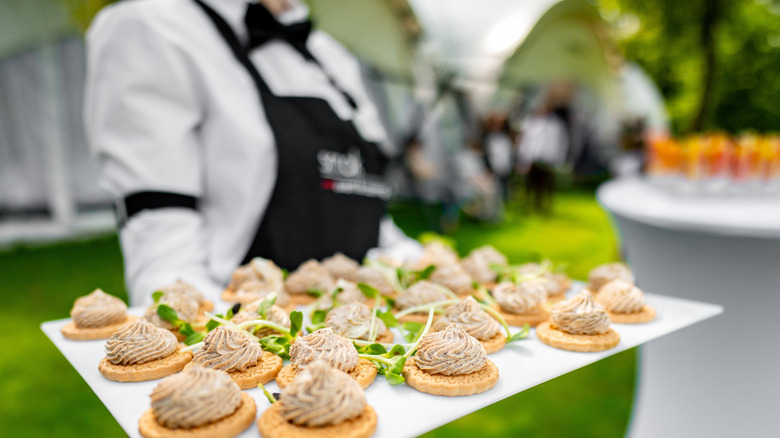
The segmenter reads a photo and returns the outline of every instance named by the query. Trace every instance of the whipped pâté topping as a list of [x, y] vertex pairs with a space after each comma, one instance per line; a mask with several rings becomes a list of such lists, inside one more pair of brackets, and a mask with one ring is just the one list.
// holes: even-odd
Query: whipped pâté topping
[[366, 405], [365, 395], [357, 381], [345, 373], [329, 366], [325, 361], [319, 360], [313, 362], [304, 370], [288, 385], [284, 388], [279, 402], [281, 415], [288, 421], [301, 426], [316, 427], [337, 424], [356, 417], [362, 413]]
[[305, 336], [298, 338], [295, 343], [291, 345], [290, 349], [291, 363], [296, 370], [300, 370], [315, 360], [320, 359], [324, 360], [331, 366], [345, 372], [349, 372], [357, 367], [359, 359], [357, 351], [350, 341], [343, 337], [336, 334], [332, 327], [326, 327]]
[[[241, 307], [241, 310], [232, 317], [232, 322], [239, 324], [249, 321], [261, 319], [272, 322], [290, 329], [291, 323], [288, 313], [283, 309], [275, 304], [266, 310], [264, 319], [258, 313], [259, 308], [263, 300], [257, 300], [253, 302]], [[269, 327], [259, 327], [253, 334], [260, 338], [276, 333], [275, 330]]]
[[[327, 326], [332, 327], [335, 333], [346, 338], [369, 340], [370, 332], [372, 309], [361, 303], [352, 303], [347, 305], [335, 308], [328, 313], [325, 322]], [[388, 329], [380, 318], [374, 317], [374, 330], [379, 336]]]
[[615, 279], [621, 279], [634, 284], [635, 278], [629, 267], [622, 263], [617, 262], [600, 265], [589, 272], [587, 288], [595, 294], [599, 292], [601, 288], [607, 283]]
[[604, 306], [606, 310], [615, 313], [636, 313], [641, 311], [645, 305], [645, 300], [644, 293], [637, 287], [633, 284], [624, 280], [617, 279], [609, 282], [604, 285], [597, 296], [596, 301]]
[[105, 350], [108, 360], [114, 364], [120, 365], [139, 364], [163, 358], [175, 353], [178, 345], [177, 339], [170, 331], [158, 327], [143, 319], [139, 319], [122, 326], [106, 341]]
[[603, 306], [594, 301], [593, 296], [589, 290], [584, 289], [577, 295], [568, 300], [560, 302], [554, 305], [551, 312], [551, 324], [556, 328], [568, 333], [575, 334], [593, 335], [606, 333], [609, 329], [609, 318]]
[[340, 279], [336, 282], [334, 290], [338, 291], [336, 295], [336, 301], [339, 305], [343, 305], [353, 303], [361, 303], [364, 301], [365, 297], [357, 285], [358, 284], [342, 279]]
[[461, 327], [470, 335], [480, 340], [487, 340], [492, 338], [501, 331], [501, 325], [492, 317], [488, 313], [484, 311], [473, 297], [469, 297], [464, 300], [447, 308], [443, 317], [439, 318], [433, 325], [433, 330], [436, 331], [442, 330], [450, 324], [455, 324]]
[[357, 279], [358, 283], [365, 283], [375, 288], [383, 295], [390, 295], [394, 293], [395, 289], [392, 281], [388, 277], [390, 272], [384, 272], [381, 268], [373, 266], [361, 266], [357, 272]]
[[318, 290], [326, 293], [333, 290], [334, 280], [330, 273], [316, 260], [311, 259], [300, 265], [296, 271], [292, 272], [284, 282], [284, 286], [287, 291], [292, 294], [304, 294], [313, 290]]
[[492, 293], [497, 303], [504, 311], [516, 314], [534, 314], [538, 313], [542, 310], [542, 306], [547, 298], [547, 289], [546, 285], [547, 281], [543, 279], [532, 279], [519, 284], [515, 284], [511, 282], [502, 282], [493, 289]]
[[464, 294], [472, 292], [473, 288], [473, 281], [471, 277], [460, 264], [455, 264], [453, 265], [439, 266], [430, 275], [429, 280], [433, 282], [444, 286], [451, 290], [457, 294]]
[[151, 406], [156, 420], [161, 424], [172, 429], [188, 429], [204, 425], [221, 419], [234, 413], [241, 406], [241, 390], [228, 374], [223, 371], [205, 368], [200, 366], [194, 365], [179, 373], [162, 380], [154, 389], [151, 394]]
[[197, 364], [209, 368], [222, 370], [227, 372], [242, 371], [258, 363], [263, 353], [259, 343], [240, 330], [227, 326], [219, 326], [206, 335], [202, 348], [195, 353], [192, 361]]
[[276, 304], [283, 306], [285, 306], [289, 303], [290, 299], [282, 285], [281, 280], [278, 285], [258, 280], [247, 280], [236, 291], [236, 300], [243, 304], [247, 304], [257, 300], [261, 300], [265, 298], [272, 292], [276, 292], [277, 294]]
[[487, 283], [495, 280], [497, 275], [492, 266], [494, 265], [505, 266], [509, 264], [507, 258], [493, 247], [489, 245], [485, 245], [471, 251], [467, 257], [461, 261], [461, 265], [468, 274], [476, 281], [480, 283]]
[[96, 290], [85, 296], [77, 298], [71, 311], [70, 315], [77, 327], [90, 328], [104, 327], [113, 324], [119, 323], [125, 320], [127, 307], [123, 301], [111, 295], [107, 294], [100, 289]]
[[396, 304], [398, 308], [403, 309], [414, 307], [450, 299], [450, 298], [444, 290], [444, 286], [442, 286], [426, 280], [422, 280], [414, 284], [399, 295], [396, 300]]
[[335, 279], [343, 279], [354, 282], [357, 278], [357, 272], [360, 266], [356, 261], [339, 252], [330, 257], [323, 259], [322, 264], [323, 268], [327, 270]]
[[547, 280], [546, 286], [549, 295], [555, 295], [565, 293], [571, 285], [571, 281], [565, 273], [555, 272], [550, 272], [537, 263], [527, 263], [519, 266], [518, 272], [522, 275], [538, 276], [540, 278]]
[[[313, 305], [316, 310], [326, 310], [331, 309], [334, 305], [338, 306], [353, 303], [361, 303], [365, 301], [365, 297], [359, 288], [355, 283], [342, 279], [338, 279], [334, 285], [334, 289], [320, 296]], [[334, 292], [335, 294], [335, 304], [334, 301]]]
[[425, 268], [430, 265], [434, 265], [438, 267], [457, 264], [459, 260], [458, 254], [450, 247], [440, 242], [431, 242], [424, 245], [423, 253], [417, 263], [417, 267], [421, 269]]
[[177, 282], [159, 289], [163, 294], [157, 303], [146, 310], [144, 317], [158, 327], [169, 329], [173, 329], [173, 325], [169, 322], [162, 319], [157, 312], [157, 308], [159, 304], [164, 304], [172, 308], [177, 314], [179, 319], [190, 322], [195, 320], [199, 313], [203, 300], [203, 296], [192, 286], [178, 280]]
[[548, 291], [548, 295], [552, 295], [561, 294], [565, 293], [571, 286], [571, 281], [567, 274], [563, 273], [548, 273], [543, 277], [549, 280], [546, 286]]
[[236, 291], [240, 289], [243, 284], [250, 281], [260, 282], [266, 290], [274, 291], [281, 291], [284, 277], [282, 270], [271, 261], [267, 259], [256, 257], [251, 260], [248, 264], [238, 267], [232, 274], [230, 283], [228, 289]]
[[462, 375], [474, 373], [482, 369], [486, 364], [487, 356], [484, 348], [477, 339], [470, 335], [462, 328], [455, 324], [450, 324], [442, 331], [427, 334], [420, 342], [415, 357], [415, 364], [422, 370], [432, 374], [453, 375]]

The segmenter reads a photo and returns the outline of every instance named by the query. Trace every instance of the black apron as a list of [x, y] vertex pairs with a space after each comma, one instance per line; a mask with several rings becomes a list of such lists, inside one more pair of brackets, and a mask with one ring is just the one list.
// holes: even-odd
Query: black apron
[[383, 177], [387, 161], [377, 144], [365, 141], [350, 121], [341, 120], [325, 100], [311, 97], [284, 97], [274, 95], [249, 59], [247, 51], [242, 47], [229, 25], [213, 10], [199, 0], [195, 0], [212, 20], [240, 63], [246, 68], [258, 90], [265, 114], [274, 136], [278, 158], [277, 177], [271, 198], [242, 264], [258, 256], [270, 259], [283, 268], [292, 270], [308, 259], [313, 258], [320, 260], [339, 251], [356, 260], [362, 260], [368, 249], [377, 246], [380, 221], [384, 213], [390, 190]]

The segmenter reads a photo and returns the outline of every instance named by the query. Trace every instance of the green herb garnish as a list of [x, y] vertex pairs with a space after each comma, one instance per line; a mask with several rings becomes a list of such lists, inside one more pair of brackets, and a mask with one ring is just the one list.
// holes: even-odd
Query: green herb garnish
[[429, 330], [433, 320], [434, 309], [430, 308], [427, 322], [418, 339], [411, 345], [407, 348], [403, 345], [398, 344], [393, 346], [388, 352], [383, 344], [373, 343], [361, 348], [365, 351], [374, 353], [359, 353], [359, 357], [370, 360], [374, 363], [377, 368], [378, 373], [384, 375], [387, 381], [392, 385], [402, 384], [405, 380], [402, 375], [404, 366], [407, 358], [414, 354], [420, 341]]
[[270, 328], [279, 333], [258, 339], [264, 350], [269, 351], [285, 359], [289, 359], [289, 348], [293, 340], [301, 330], [303, 322], [303, 314], [299, 311], [294, 311], [290, 313], [291, 328], [287, 328], [279, 324], [270, 321], [259, 319], [257, 320], [247, 321], [237, 325], [236, 327], [243, 330], [250, 327], [255, 331], [261, 328]]
[[179, 319], [177, 312], [172, 308], [165, 304], [159, 304], [156, 310], [159, 317], [173, 325], [185, 339], [184, 343], [187, 345], [193, 345], [201, 342], [205, 336], [202, 332], [195, 331], [189, 322]]
[[275, 403], [276, 401], [275, 397], [268, 392], [262, 383], [261, 383], [257, 385], [263, 392], [264, 394], [271, 404]]

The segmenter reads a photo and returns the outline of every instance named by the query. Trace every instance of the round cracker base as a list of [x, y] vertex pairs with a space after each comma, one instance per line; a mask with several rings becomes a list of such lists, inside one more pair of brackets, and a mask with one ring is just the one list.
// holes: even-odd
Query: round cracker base
[[[347, 374], [354, 378], [360, 385], [362, 389], [366, 389], [375, 379], [377, 374], [377, 370], [373, 363], [369, 360], [361, 358], [359, 360], [357, 368], [351, 371]], [[276, 377], [277, 386], [282, 389], [294, 380], [297, 375], [297, 372], [291, 364], [281, 369], [281, 370]]]
[[202, 300], [204, 301], [200, 303], [200, 313], [204, 312], [212, 312], [214, 309], [214, 302], [213, 302], [209, 300]]
[[[237, 292], [230, 289], [225, 289], [221, 295], [221, 299], [226, 302], [236, 304], [234, 303], [239, 303]], [[283, 305], [276, 303], [276, 305], [282, 308], [288, 313], [296, 309], [296, 305], [292, 303], [288, 302], [287, 304]]]
[[72, 321], [61, 328], [61, 332], [65, 338], [79, 341], [107, 339], [122, 326], [127, 323], [138, 319], [138, 317], [133, 315], [127, 315], [123, 321], [103, 327], [89, 328], [85, 328], [79, 327]]
[[640, 324], [649, 322], [655, 319], [656, 315], [656, 311], [653, 307], [646, 305], [638, 312], [634, 313], [615, 313], [608, 311], [607, 312], [611, 322], [622, 324]]
[[221, 294], [221, 298], [223, 301], [230, 302], [237, 302], [237, 295], [236, 291], [227, 288], [226, 287]]
[[598, 293], [603, 285], [610, 281], [606, 279], [603, 280], [589, 281], [586, 286], [585, 289], [589, 290], [592, 294], [595, 297]]
[[237, 436], [251, 425], [255, 418], [257, 409], [254, 399], [242, 391], [241, 396], [241, 405], [233, 414], [211, 423], [190, 429], [171, 429], [158, 423], [151, 408], [144, 412], [139, 422], [139, 431], [144, 438], [202, 438], [223, 437], [227, 438]]
[[493, 280], [493, 281], [486, 282], [481, 284], [483, 286], [489, 291], [491, 291], [499, 284], [497, 281]]
[[192, 359], [192, 352], [179, 353], [178, 351], [164, 358], [140, 364], [120, 365], [114, 364], [104, 357], [100, 362], [98, 366], [100, 373], [109, 380], [120, 382], [137, 382], [153, 380], [168, 376], [182, 370]]
[[407, 359], [404, 367], [403, 374], [407, 384], [419, 391], [433, 395], [450, 396], [465, 396], [484, 392], [495, 386], [499, 378], [499, 372], [497, 367], [489, 358], [481, 371], [465, 375], [451, 376], [428, 373], [418, 368], [413, 357]]
[[555, 294], [548, 294], [547, 301], [547, 303], [553, 304], [564, 300], [566, 297], [565, 291]]
[[543, 307], [539, 312], [531, 314], [518, 314], [507, 312], [500, 308], [500, 306], [496, 305], [497, 309], [496, 309], [509, 326], [521, 327], [527, 324], [531, 327], [535, 327], [541, 323], [548, 320], [550, 317], [550, 313], [548, 309]]
[[375, 432], [377, 424], [377, 416], [373, 408], [367, 404], [360, 416], [333, 425], [314, 427], [298, 426], [287, 421], [281, 416], [279, 403], [274, 403], [262, 414], [257, 422], [260, 436], [264, 438], [368, 438]]
[[580, 335], [567, 333], [558, 329], [551, 327], [548, 321], [537, 326], [536, 331], [537, 338], [544, 343], [556, 348], [570, 351], [583, 352], [595, 352], [607, 350], [617, 346], [620, 340], [619, 334], [614, 330], [610, 328], [607, 333], [595, 335]]
[[[423, 324], [423, 325], [427, 323], [428, 317], [428, 312], [424, 313], [413, 313], [397, 318], [399, 322], [403, 323], [408, 322], [415, 322]], [[442, 315], [434, 313], [433, 322], [434, 322]], [[400, 309], [396, 309], [396, 312], [401, 310]]]
[[485, 340], [479, 340], [479, 341], [485, 349], [487, 354], [491, 354], [499, 351], [504, 348], [506, 344], [507, 338], [503, 333], [499, 332], [493, 337], [489, 339]]
[[311, 303], [316, 300], [316, 297], [307, 293], [300, 293], [298, 294], [290, 293], [288, 294], [290, 301], [290, 305], [294, 307], [300, 305], [307, 305]]
[[[264, 384], [274, 379], [282, 368], [283, 362], [281, 358], [267, 351], [263, 351], [263, 355], [256, 365], [248, 368], [242, 371], [232, 371], [228, 373], [232, 379], [236, 382], [240, 389], [244, 390], [255, 388], [259, 384]], [[183, 369], [186, 369], [195, 364], [195, 362], [191, 362]]]
[[393, 343], [395, 337], [392, 331], [388, 329], [387, 330], [376, 338], [375, 342], [380, 343]]

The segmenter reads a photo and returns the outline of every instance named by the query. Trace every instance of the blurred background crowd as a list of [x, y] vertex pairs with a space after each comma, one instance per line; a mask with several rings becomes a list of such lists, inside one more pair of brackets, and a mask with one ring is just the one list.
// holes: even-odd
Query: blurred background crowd
[[[571, 264], [574, 278], [582, 278], [590, 267], [620, 256], [605, 215], [599, 211], [592, 194], [595, 185], [613, 176], [648, 172], [666, 184], [680, 178], [734, 181], [748, 174], [753, 184], [775, 186], [780, 174], [780, 143], [776, 136], [780, 114], [780, 1], [776, 0], [346, 0], [307, 0], [315, 25], [335, 37], [360, 59], [366, 81], [395, 147], [391, 176], [396, 195], [391, 208], [399, 225], [413, 237], [426, 230], [455, 235], [461, 253], [483, 243], [492, 243], [517, 262], [540, 256]], [[3, 0], [0, 4], [0, 250], [0, 276], [17, 277], [1, 286], [5, 297], [24, 292], [0, 315], [15, 319], [17, 310], [34, 314], [33, 326], [44, 320], [66, 316], [72, 299], [96, 287], [123, 291], [111, 196], [96, 185], [98, 169], [85, 143], [82, 118], [85, 65], [84, 30], [107, 0]], [[602, 397], [621, 420], [592, 424], [587, 436], [621, 435], [631, 402], [634, 357], [622, 354], [573, 377], [586, 381], [611, 372], [623, 385]], [[73, 239], [108, 234], [94, 243], [39, 250], [18, 247], [18, 243]], [[101, 406], [75, 376], [70, 388], [80, 396], [71, 403]], [[551, 405], [572, 379], [542, 387]], [[23, 364], [0, 359], [0, 373], [22, 372]], [[6, 386], [4, 396], [18, 398], [29, 386]], [[502, 418], [509, 404], [479, 416]], [[47, 361], [66, 366], [49, 344]], [[61, 304], [50, 312], [38, 308], [51, 300]], [[563, 434], [578, 430], [576, 414]], [[41, 347], [43, 335], [36, 333], [29, 345]], [[41, 415], [21, 406], [15, 415]], [[54, 406], [44, 419], [61, 418]], [[462, 424], [484, 427], [483, 421], [471, 419]], [[116, 427], [109, 418], [95, 428]], [[522, 400], [545, 398], [538, 391]], [[556, 241], [542, 240], [551, 234], [561, 237]], [[47, 279], [30, 280], [45, 271]], [[51, 289], [74, 289], [62, 294]]]
[[[780, 56], [780, 3], [772, 0], [721, 1], [551, 0], [520, 1], [494, 0], [478, 7], [470, 1], [408, 1], [310, 0], [311, 14], [317, 25], [347, 46], [363, 63], [364, 75], [395, 145], [393, 179], [398, 199], [419, 201], [431, 229], [446, 231], [456, 227], [462, 211], [478, 220], [501, 221], [506, 202], [516, 198], [531, 210], [550, 214], [556, 180], [589, 186], [614, 174], [637, 173], [643, 168], [648, 144], [667, 145], [670, 135], [772, 133], [777, 119], [775, 66]], [[0, 231], [0, 242], [45, 236], [55, 237], [113, 228], [110, 196], [96, 185], [97, 167], [85, 145], [82, 124], [82, 94], [85, 67], [83, 33], [105, 0], [7, 0], [0, 5]], [[771, 169], [777, 168], [778, 152], [769, 151]], [[667, 160], [674, 170], [680, 167], [673, 157]]]

